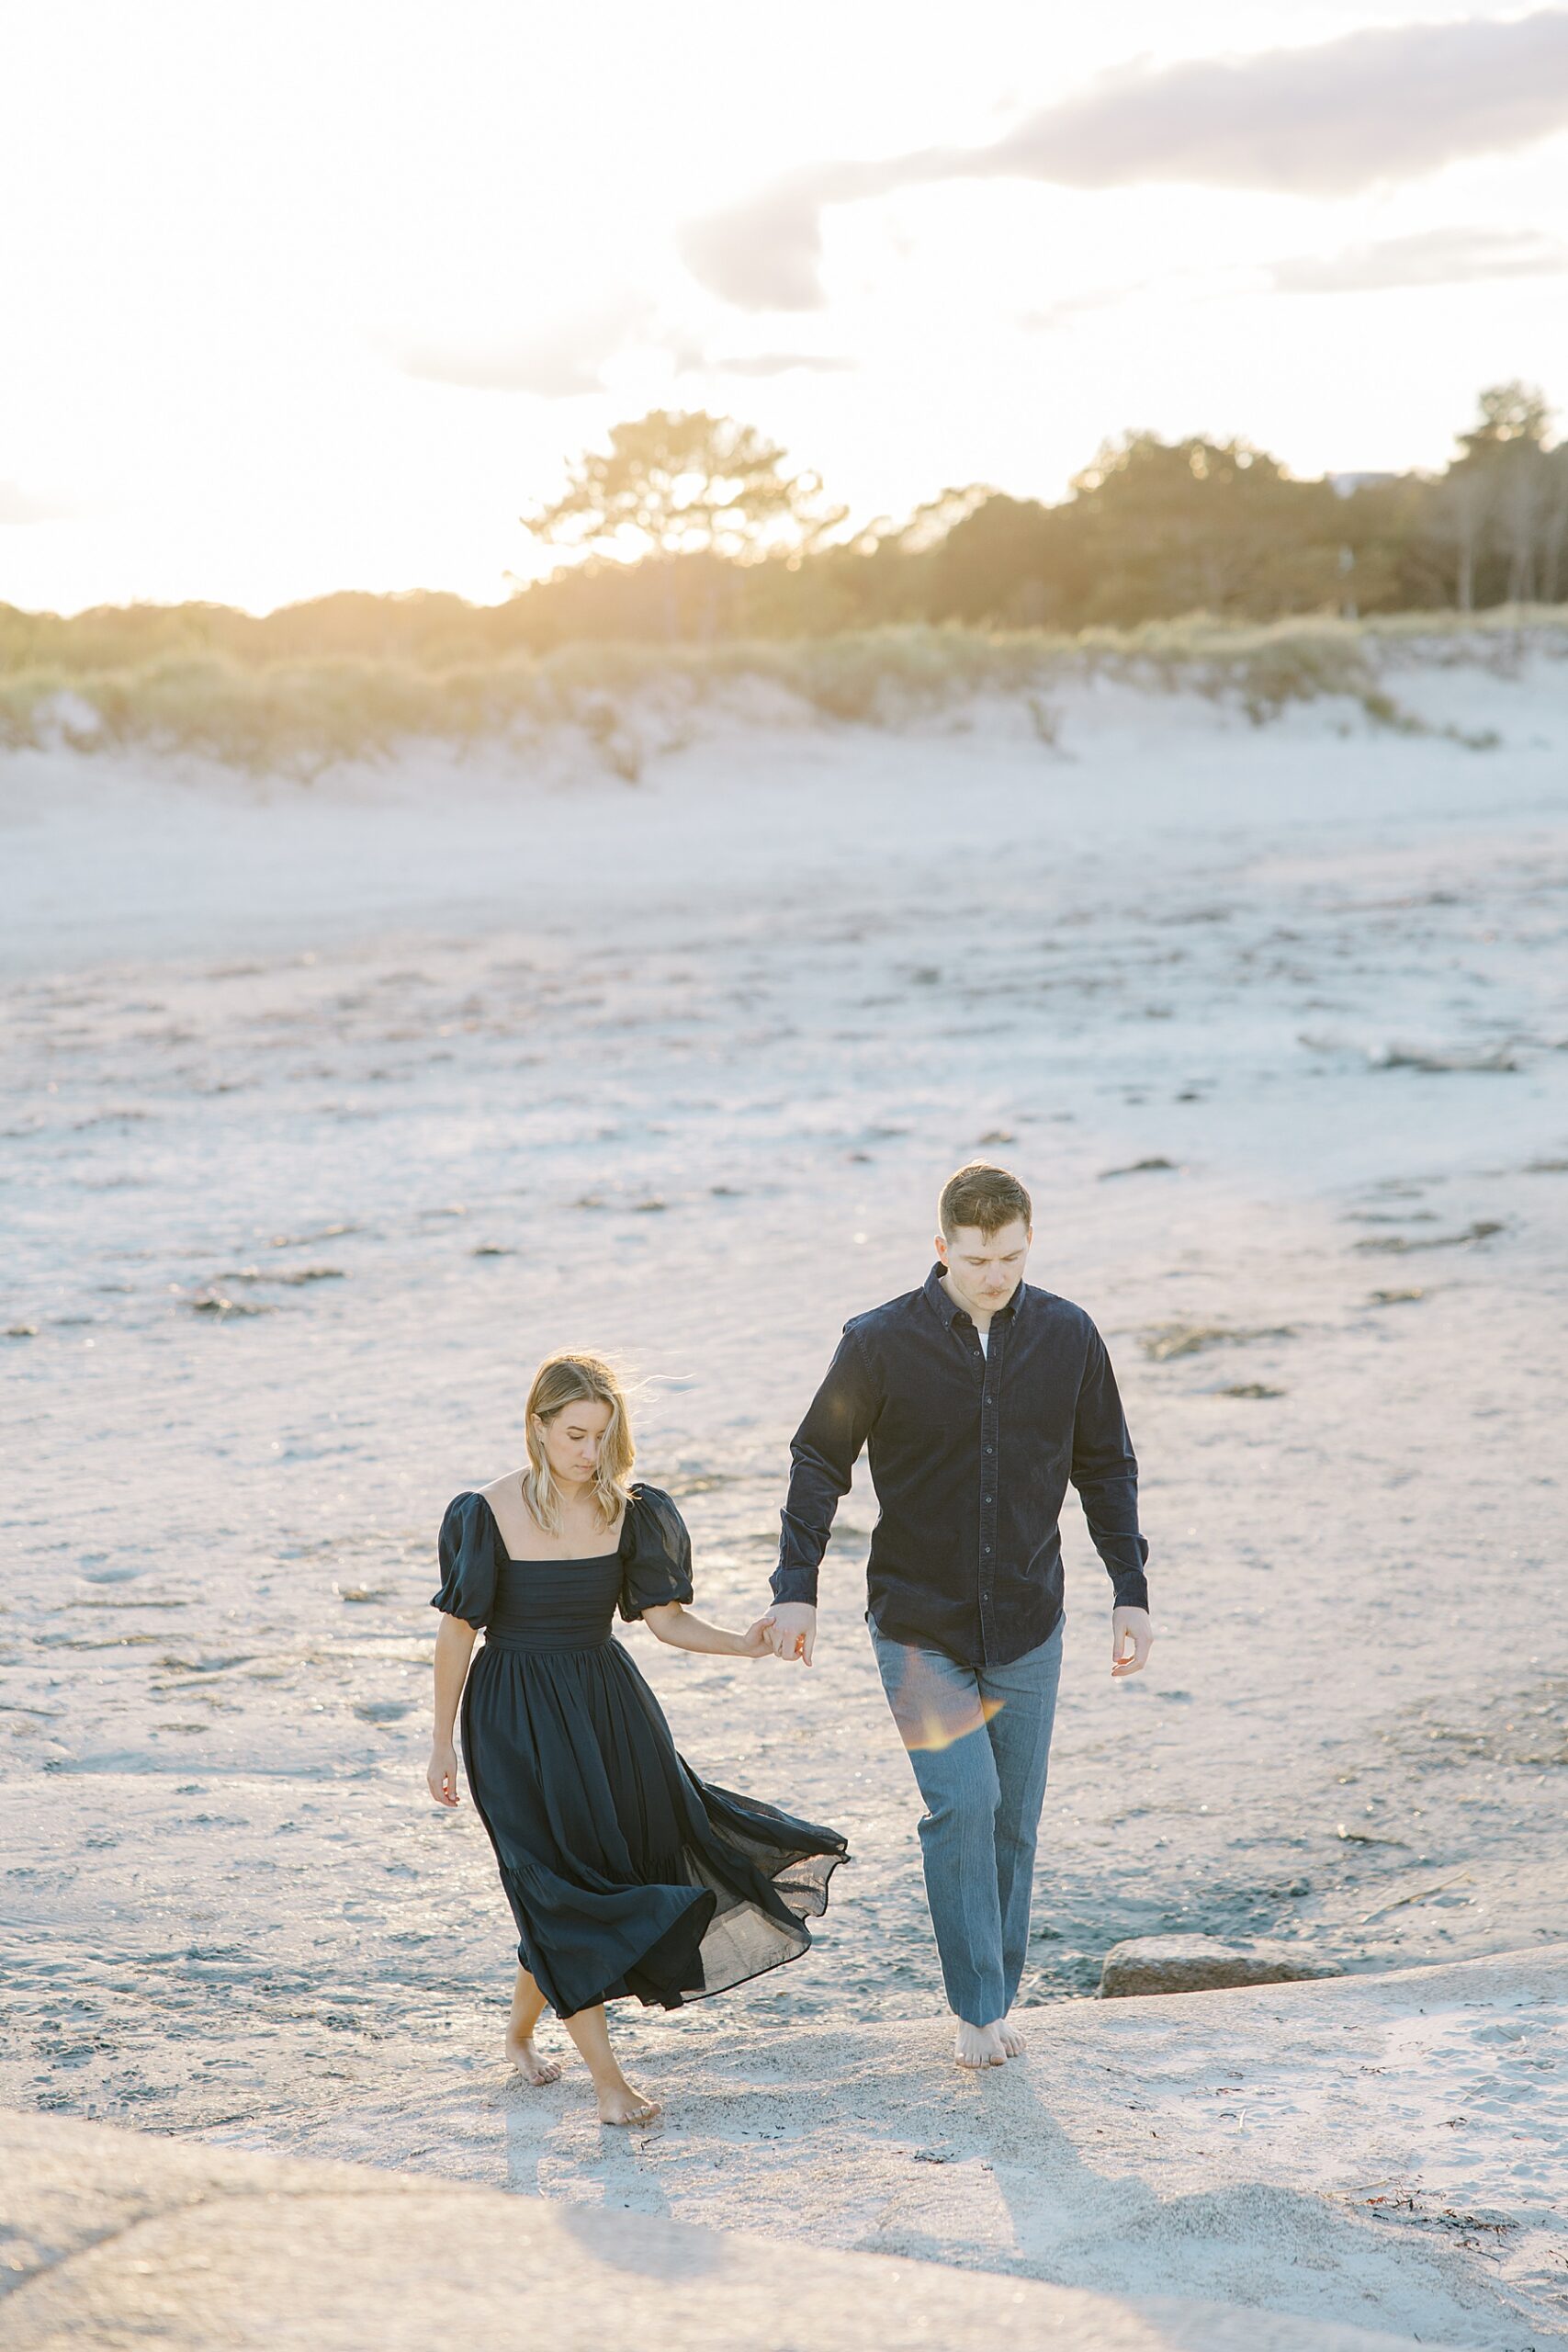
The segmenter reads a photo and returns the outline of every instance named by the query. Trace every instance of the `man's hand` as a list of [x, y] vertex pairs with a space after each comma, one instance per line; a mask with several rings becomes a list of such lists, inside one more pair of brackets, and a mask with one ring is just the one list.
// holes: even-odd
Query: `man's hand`
[[817, 1617], [816, 1607], [810, 1604], [775, 1604], [773, 1611], [769, 1636], [774, 1656], [786, 1660], [797, 1659], [808, 1667], [812, 1661]]
[[1147, 1661], [1153, 1639], [1152, 1622], [1148, 1611], [1138, 1607], [1118, 1606], [1112, 1611], [1112, 1679], [1122, 1679], [1141, 1670]]

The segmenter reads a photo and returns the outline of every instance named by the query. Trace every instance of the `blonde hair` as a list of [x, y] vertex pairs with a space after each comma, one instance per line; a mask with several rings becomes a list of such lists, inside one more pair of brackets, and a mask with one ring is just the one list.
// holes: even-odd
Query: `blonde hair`
[[607, 1526], [615, 1521], [629, 1503], [626, 1481], [636, 1457], [626, 1398], [616, 1374], [606, 1362], [590, 1353], [563, 1351], [546, 1358], [536, 1373], [525, 1405], [525, 1440], [530, 1466], [522, 1483], [525, 1501], [539, 1525], [553, 1534], [561, 1530], [560, 1500], [536, 1424], [549, 1421], [570, 1403], [587, 1400], [608, 1406], [611, 1415], [599, 1446], [593, 1485], [594, 1500]]

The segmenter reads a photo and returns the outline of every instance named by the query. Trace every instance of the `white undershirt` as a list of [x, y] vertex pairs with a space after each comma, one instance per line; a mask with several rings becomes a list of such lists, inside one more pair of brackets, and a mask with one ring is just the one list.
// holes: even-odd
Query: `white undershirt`
[[988, 1354], [988, 1326], [983, 1329], [976, 1325], [976, 1335], [984, 1356]]

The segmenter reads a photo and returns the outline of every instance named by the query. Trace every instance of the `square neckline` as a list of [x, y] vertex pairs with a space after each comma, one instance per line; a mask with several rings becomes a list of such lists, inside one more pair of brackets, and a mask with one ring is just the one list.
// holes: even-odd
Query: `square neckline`
[[[563, 1558], [547, 1555], [531, 1558], [518, 1558], [511, 1554], [493, 1505], [483, 1490], [475, 1490], [490, 1513], [495, 1536], [499, 1543], [502, 1557], [509, 1566], [555, 1566], [564, 1567], [575, 1567], [603, 1565], [613, 1560], [618, 1564], [621, 1559], [620, 1540], [614, 1550], [602, 1555]], [[629, 1510], [623, 1513], [621, 1533], [624, 1538]]]

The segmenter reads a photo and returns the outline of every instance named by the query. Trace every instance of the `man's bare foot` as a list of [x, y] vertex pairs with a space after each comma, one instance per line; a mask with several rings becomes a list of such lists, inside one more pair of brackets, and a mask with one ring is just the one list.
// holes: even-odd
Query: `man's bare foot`
[[543, 2086], [559, 2080], [562, 2070], [559, 2064], [542, 2055], [538, 2051], [532, 2036], [517, 2038], [508, 2034], [505, 2043], [506, 2057], [533, 2086]]
[[997, 2022], [996, 2030], [1001, 2040], [1005, 2054], [1010, 2060], [1022, 2055], [1026, 2046], [1023, 2034], [1009, 2016]]
[[661, 2105], [622, 2078], [618, 2082], [595, 2086], [600, 2120], [604, 2124], [622, 2126], [640, 2125], [654, 2121], [662, 2112]]
[[1008, 2056], [998, 2023], [978, 2028], [959, 2020], [955, 2034], [954, 2058], [959, 2065], [975, 2070], [1005, 2064]]

